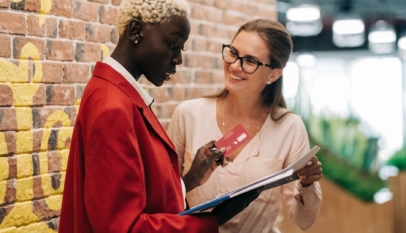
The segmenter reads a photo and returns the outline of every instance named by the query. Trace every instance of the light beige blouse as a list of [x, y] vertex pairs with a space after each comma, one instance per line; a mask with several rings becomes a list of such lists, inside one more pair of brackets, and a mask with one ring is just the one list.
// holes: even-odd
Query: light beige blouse
[[[192, 207], [210, 200], [221, 194], [275, 172], [279, 171], [310, 150], [308, 136], [304, 125], [300, 117], [294, 114], [290, 114], [277, 124], [269, 116], [260, 130], [255, 136], [241, 151], [236, 158], [225, 167], [218, 167], [206, 183], [187, 193], [187, 203]], [[265, 191], [243, 211], [227, 223], [220, 227], [220, 232], [279, 232], [274, 225], [279, 212], [282, 196], [286, 200], [290, 210], [291, 218], [301, 229], [308, 229], [314, 222], [319, 213], [322, 199], [321, 189], [319, 183], [303, 188], [298, 180], [266, 191]], [[168, 135], [174, 141], [183, 175], [188, 172], [196, 152], [200, 147], [212, 140], [216, 140], [223, 137], [216, 121], [216, 99], [200, 98], [183, 102], [175, 110], [168, 128]], [[293, 197], [301, 193], [304, 202], [304, 206]]]

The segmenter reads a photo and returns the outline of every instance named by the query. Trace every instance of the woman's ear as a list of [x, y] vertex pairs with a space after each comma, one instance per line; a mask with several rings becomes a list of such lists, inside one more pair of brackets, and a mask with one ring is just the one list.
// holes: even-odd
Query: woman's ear
[[282, 76], [283, 72], [283, 70], [279, 68], [274, 68], [271, 73], [268, 77], [267, 82], [268, 85], [276, 81]]
[[134, 19], [130, 21], [127, 27], [127, 34], [129, 37], [130, 41], [136, 44], [138, 44], [140, 41], [143, 35], [142, 34], [142, 25], [141, 21], [137, 19]]

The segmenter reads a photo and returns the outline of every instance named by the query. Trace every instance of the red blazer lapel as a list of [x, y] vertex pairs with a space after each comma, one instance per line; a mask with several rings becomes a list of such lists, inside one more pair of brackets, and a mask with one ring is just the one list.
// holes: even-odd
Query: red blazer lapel
[[127, 94], [135, 105], [139, 108], [141, 113], [146, 121], [156, 133], [168, 146], [170, 148], [176, 153], [175, 149], [173, 144], [165, 132], [155, 115], [150, 108], [146, 105], [144, 101], [134, 87], [119, 73], [107, 64], [101, 62], [97, 62], [94, 69], [93, 74], [99, 78], [105, 79], [120, 88], [123, 92]]

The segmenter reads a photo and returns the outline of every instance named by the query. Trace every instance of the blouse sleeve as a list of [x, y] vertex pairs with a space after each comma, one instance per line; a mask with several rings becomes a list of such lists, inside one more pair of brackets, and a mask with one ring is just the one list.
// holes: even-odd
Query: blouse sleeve
[[186, 144], [185, 135], [185, 124], [184, 117], [182, 109], [182, 104], [179, 104], [174, 111], [172, 116], [167, 130], [167, 134], [174, 144], [178, 157], [179, 166], [180, 170], [180, 174], [182, 174], [183, 170], [184, 157], [185, 153]]
[[[302, 186], [299, 180], [282, 186], [281, 191], [287, 203], [290, 210], [290, 215], [293, 222], [299, 226], [303, 230], [307, 230], [315, 221], [320, 211], [322, 199], [322, 192], [319, 183], [317, 182], [307, 187], [302, 187]], [[293, 142], [291, 146], [290, 153], [285, 161], [284, 167], [286, 167], [301, 156], [308, 152], [310, 147], [309, 146], [308, 134], [304, 125], [300, 118], [296, 116], [298, 120], [294, 124], [293, 129], [295, 133]], [[294, 197], [297, 195], [301, 195], [303, 200], [304, 205]]]

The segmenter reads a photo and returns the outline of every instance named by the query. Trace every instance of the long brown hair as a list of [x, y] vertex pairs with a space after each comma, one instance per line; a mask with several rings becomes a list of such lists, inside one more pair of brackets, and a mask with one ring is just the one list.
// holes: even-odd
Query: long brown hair
[[[265, 19], [255, 19], [241, 26], [237, 32], [233, 39], [233, 41], [241, 31], [252, 32], [257, 32], [260, 36], [267, 44], [269, 51], [272, 69], [277, 68], [283, 69], [287, 63], [293, 47], [292, 39], [283, 25], [273, 20]], [[290, 113], [288, 111], [283, 114], [278, 116], [277, 111], [278, 107], [286, 109], [286, 103], [282, 93], [283, 79], [282, 75], [278, 80], [266, 86], [261, 94], [264, 104], [271, 107], [271, 116], [272, 120], [277, 121], [283, 118], [286, 114]], [[220, 93], [214, 95], [206, 96], [206, 98], [225, 98], [229, 92], [227, 89], [223, 89]]]

